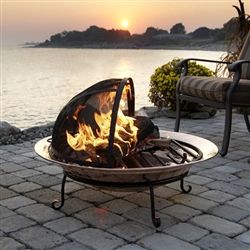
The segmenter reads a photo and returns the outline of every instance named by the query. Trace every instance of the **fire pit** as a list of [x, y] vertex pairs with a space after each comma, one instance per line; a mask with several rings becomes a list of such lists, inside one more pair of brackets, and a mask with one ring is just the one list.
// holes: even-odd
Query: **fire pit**
[[40, 140], [35, 146], [36, 153], [47, 160], [58, 164], [63, 168], [64, 174], [61, 190], [61, 201], [56, 200], [52, 204], [53, 209], [60, 209], [64, 204], [64, 190], [67, 177], [80, 182], [103, 188], [125, 190], [143, 188], [149, 188], [150, 192], [152, 221], [156, 227], [160, 227], [160, 218], [155, 217], [154, 187], [179, 180], [181, 189], [185, 193], [191, 192], [191, 186], [184, 188], [184, 178], [188, 173], [192, 164], [206, 160], [216, 155], [218, 151], [216, 145], [205, 139], [187, 134], [165, 131], [159, 131], [147, 117], [135, 116], [134, 107], [134, 90], [132, 78], [126, 79], [110, 79], [98, 83], [74, 97], [61, 111], [55, 123], [52, 136]]

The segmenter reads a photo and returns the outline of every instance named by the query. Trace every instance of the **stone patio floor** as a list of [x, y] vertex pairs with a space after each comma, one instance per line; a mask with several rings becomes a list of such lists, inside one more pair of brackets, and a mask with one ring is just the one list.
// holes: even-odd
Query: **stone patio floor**
[[[88, 249], [109, 250], [143, 250], [147, 249], [160, 250], [168, 249], [173, 250], [196, 250], [200, 249], [237, 250], [250, 249], [250, 164], [247, 162], [250, 156], [250, 135], [247, 131], [242, 114], [233, 114], [233, 129], [229, 152], [225, 158], [218, 156], [208, 161], [193, 166], [184, 183], [192, 185], [192, 191], [188, 194], [181, 194], [178, 181], [155, 189], [157, 214], [161, 217], [162, 224], [160, 228], [156, 230], [151, 223], [149, 192], [112, 192], [86, 186], [68, 179], [66, 186], [66, 199], [64, 207], [59, 211], [53, 210], [50, 205], [55, 198], [60, 198], [60, 190], [62, 178], [62, 168], [44, 161], [36, 155], [33, 149], [34, 145], [37, 140], [14, 145], [0, 146], [0, 250], [31, 249], [84, 250]], [[218, 112], [215, 117], [207, 120], [182, 120], [180, 131], [189, 133], [209, 139], [221, 146], [224, 119], [223, 112]], [[153, 120], [160, 128], [173, 131], [174, 125], [174, 119], [159, 118]]]

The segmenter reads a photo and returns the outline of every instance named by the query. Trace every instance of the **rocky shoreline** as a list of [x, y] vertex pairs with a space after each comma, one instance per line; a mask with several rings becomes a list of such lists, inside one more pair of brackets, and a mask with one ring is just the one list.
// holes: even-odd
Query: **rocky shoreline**
[[52, 48], [50, 49], [57, 48], [78, 49], [120, 49], [149, 50], [191, 50], [212, 51], [222, 51], [222, 52], [226, 51], [226, 45], [223, 43], [207, 43], [205, 44], [196, 45], [191, 44], [187, 45], [152, 45], [144, 46], [124, 45], [115, 44], [107, 45], [108, 44], [102, 45], [96, 45], [92, 44], [79, 46], [55, 45], [44, 46], [42, 45], [23, 45], [23, 47], [28, 48]]
[[[0, 145], [18, 144], [26, 141], [30, 141], [35, 139], [38, 138], [43, 138], [51, 135], [53, 130], [54, 122], [49, 123], [45, 125], [32, 127], [27, 129], [21, 130], [11, 125], [6, 122], [1, 122], [0, 127]], [[5, 124], [3, 127], [3, 123]]]
[[[37, 126], [22, 130], [13, 126], [7, 122], [3, 121], [0, 121], [0, 145], [5, 145], [22, 143], [26, 141], [30, 141], [39, 138], [43, 138], [52, 135], [53, 130], [54, 122], [49, 123], [41, 126]], [[147, 116], [151, 119], [162, 117], [171, 118], [175, 119], [175, 111], [164, 108], [160, 109], [156, 107], [143, 107], [136, 112], [136, 116]], [[182, 112], [180, 116], [192, 119], [207, 119], [215, 115], [216, 110], [209, 108], [204, 108], [198, 112]]]

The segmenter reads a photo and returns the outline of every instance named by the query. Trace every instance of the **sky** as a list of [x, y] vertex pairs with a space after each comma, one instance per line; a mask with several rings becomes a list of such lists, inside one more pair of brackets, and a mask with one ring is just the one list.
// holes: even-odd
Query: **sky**
[[[238, 5], [238, 0], [154, 0], [94, 0], [90, 1], [78, 0], [0, 0], [1, 4], [1, 38], [3, 44], [18, 44], [26, 42], [41, 42], [49, 39], [51, 35], [64, 31], [77, 30], [81, 31], [86, 30], [89, 26], [94, 25], [108, 29], [128, 29], [132, 34], [136, 33], [139, 34], [145, 32], [146, 28], [151, 26], [158, 28], [169, 30], [175, 24], [180, 22], [184, 24], [187, 32], [193, 31], [197, 28], [203, 26], [210, 28], [220, 28], [232, 17], [237, 15], [236, 10], [231, 5]], [[246, 13], [250, 13], [250, 0], [244, 0]]]

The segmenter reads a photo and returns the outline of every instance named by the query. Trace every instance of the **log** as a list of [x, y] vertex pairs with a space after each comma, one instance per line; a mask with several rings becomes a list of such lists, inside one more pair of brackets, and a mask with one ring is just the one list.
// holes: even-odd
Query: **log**
[[162, 149], [166, 149], [169, 148], [171, 141], [171, 139], [169, 138], [165, 138], [167, 139], [149, 139], [147, 142], [148, 144], [152, 146], [156, 146]]
[[149, 137], [154, 138], [159, 138], [160, 136], [159, 132], [159, 128], [153, 124], [153, 122], [148, 117], [142, 116], [136, 116], [135, 119], [135, 126], [138, 127], [137, 137], [138, 143], [142, 142], [144, 140]]

